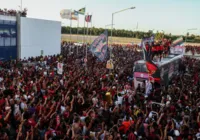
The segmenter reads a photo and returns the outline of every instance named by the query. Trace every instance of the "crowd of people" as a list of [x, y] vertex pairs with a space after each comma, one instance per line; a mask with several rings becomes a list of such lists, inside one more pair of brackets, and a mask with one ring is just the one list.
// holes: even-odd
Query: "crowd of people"
[[[135, 61], [142, 59], [143, 54], [139, 50], [138, 46], [129, 46], [113, 45], [112, 49], [114, 70], [110, 70], [106, 69], [106, 62], [101, 62], [88, 51], [86, 62], [85, 59], [86, 45], [78, 46], [65, 42], [62, 46], [62, 51], [61, 55], [48, 56], [32, 58], [28, 58], [23, 60], [15, 60], [4, 62], [0, 62], [0, 139], [7, 140], [44, 140], [54, 139], [73, 140], [122, 140], [120, 139], [135, 140], [139, 139], [146, 140], [164, 140], [168, 139], [185, 140], [200, 139], [200, 112], [199, 107], [200, 103], [199, 96], [199, 80], [198, 80], [200, 61], [192, 58], [184, 58], [183, 61], [185, 68], [181, 74], [174, 77], [171, 84], [168, 88], [162, 88], [158, 90], [153, 90], [150, 96], [146, 97], [141, 89], [136, 89], [132, 86], [133, 80], [133, 65]], [[63, 75], [57, 74], [57, 62], [63, 63]]]
[[0, 9], [0, 15], [12, 16], [16, 16], [18, 12], [21, 16], [22, 16], [26, 17], [27, 13], [27, 9], [26, 8], [22, 11], [18, 11], [13, 9], [8, 10], [6, 9]]
[[190, 51], [191, 51], [191, 52], [193, 55], [198, 54], [200, 54], [200, 46], [196, 45], [187, 45], [185, 46], [186, 50], [186, 53]]

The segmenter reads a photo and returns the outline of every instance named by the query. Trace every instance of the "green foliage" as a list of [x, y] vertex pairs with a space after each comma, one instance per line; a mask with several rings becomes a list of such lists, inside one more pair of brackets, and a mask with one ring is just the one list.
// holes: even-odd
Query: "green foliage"
[[[163, 38], [168, 38], [166, 39], [172, 38], [170, 39], [174, 40], [181, 36], [177, 36], [170, 34], [172, 33], [168, 34], [164, 34], [163, 32], [159, 32], [155, 33], [155, 35], [152, 30], [150, 30], [147, 32], [137, 31], [133, 31], [121, 29], [113, 29], [112, 34], [112, 36], [116, 37], [120, 37], [135, 38], [142, 39], [144, 37], [149, 37], [154, 34], [156, 39], [157, 40], [161, 40]], [[200, 37], [194, 35], [190, 35], [188, 32], [183, 38], [188, 42], [199, 43], [200, 41]], [[105, 29], [103, 28], [97, 28], [93, 27], [88, 29], [88, 34], [90, 35], [97, 36], [104, 32]], [[61, 31], [63, 35], [64, 34], [70, 34], [70, 27], [68, 26], [66, 27], [62, 27]], [[83, 35], [85, 31], [85, 35], [87, 32], [87, 28], [81, 27], [79, 27], [78, 30], [78, 34]], [[77, 29], [76, 27], [72, 27], [71, 29], [71, 33], [76, 35], [77, 33]], [[111, 36], [111, 31], [112, 30], [108, 29], [108, 35]]]

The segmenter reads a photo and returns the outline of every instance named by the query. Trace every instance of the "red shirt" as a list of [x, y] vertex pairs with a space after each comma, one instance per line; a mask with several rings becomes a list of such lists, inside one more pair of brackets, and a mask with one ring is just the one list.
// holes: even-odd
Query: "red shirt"
[[153, 46], [152, 49], [153, 52], [157, 51], [157, 50], [156, 46]]
[[126, 134], [126, 133], [129, 129], [129, 128], [133, 123], [134, 125], [134, 121], [123, 121], [122, 126], [118, 129], [124, 131], [124, 134]]

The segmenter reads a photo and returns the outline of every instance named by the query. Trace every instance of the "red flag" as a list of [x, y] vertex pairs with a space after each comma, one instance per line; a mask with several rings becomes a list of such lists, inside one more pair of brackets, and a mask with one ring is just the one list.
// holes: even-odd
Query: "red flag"
[[151, 75], [155, 73], [157, 69], [157, 66], [152, 63], [151, 63], [147, 61], [146, 62], [146, 66], [149, 74]]
[[91, 22], [92, 15], [86, 15], [85, 18], [86, 23], [87, 22]]

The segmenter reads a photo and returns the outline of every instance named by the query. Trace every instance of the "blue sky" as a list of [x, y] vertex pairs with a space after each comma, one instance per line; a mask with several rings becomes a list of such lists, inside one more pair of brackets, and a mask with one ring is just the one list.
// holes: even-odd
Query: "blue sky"
[[[86, 12], [93, 15], [92, 25], [96, 27], [100, 27], [104, 28], [106, 24], [111, 24], [111, 17], [112, 13], [135, 5], [136, 9], [123, 12], [115, 15], [114, 18], [114, 27], [120, 29], [135, 30], [137, 23], [140, 31], [147, 31], [150, 29], [154, 29], [159, 31], [163, 30], [167, 33], [178, 34], [186, 34], [187, 29], [194, 28], [199, 29], [195, 31], [190, 31], [191, 34], [196, 34], [200, 35], [200, 0], [23, 0], [22, 7], [28, 8], [28, 17], [35, 18], [54, 20], [62, 21], [63, 25], [70, 25], [70, 21], [65, 20], [61, 20], [60, 15], [60, 9], [72, 9], [77, 10], [85, 6], [86, 6]], [[0, 0], [1, 5], [0, 8], [9, 8], [19, 9], [20, 1], [22, 0]], [[80, 26], [83, 26], [84, 20], [82, 15], [80, 18]], [[73, 26], [77, 25], [77, 21], [73, 21]]]

